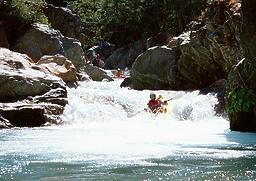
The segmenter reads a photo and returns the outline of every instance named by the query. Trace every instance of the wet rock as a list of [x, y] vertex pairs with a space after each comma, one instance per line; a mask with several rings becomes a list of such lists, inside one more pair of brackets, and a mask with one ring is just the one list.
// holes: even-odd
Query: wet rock
[[130, 77], [126, 77], [128, 78], [125, 78], [123, 82], [121, 83], [120, 87], [128, 87], [133, 88], [132, 83], [132, 79]]
[[17, 41], [15, 45], [11, 47], [14, 50], [26, 54], [30, 57], [36, 62], [44, 55], [53, 55], [60, 54], [66, 57], [74, 64], [77, 69], [79, 69], [84, 66], [85, 62], [84, 60], [83, 51], [81, 47], [81, 43], [75, 39], [66, 37], [64, 36], [58, 31], [50, 28], [46, 25], [36, 23]]
[[21, 107], [15, 109], [15, 108], [4, 109], [0, 110], [0, 114], [6, 119], [14, 126], [19, 127], [36, 127], [41, 126], [46, 123], [46, 120], [43, 115], [44, 113], [44, 109], [40, 107], [34, 107], [36, 106], [28, 107], [23, 106]]
[[8, 121], [10, 120], [5, 119], [0, 113], [0, 129], [7, 128], [15, 127]]
[[85, 66], [84, 70], [87, 75], [89, 75], [90, 78], [94, 81], [101, 81], [105, 80], [109, 81], [113, 81], [114, 79], [108, 75], [107, 74], [104, 70], [98, 67], [91, 65], [93, 64], [89, 64]]

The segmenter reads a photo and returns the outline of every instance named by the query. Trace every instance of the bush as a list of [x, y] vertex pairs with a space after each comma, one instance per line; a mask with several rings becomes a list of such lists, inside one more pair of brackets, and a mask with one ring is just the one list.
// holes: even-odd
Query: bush
[[42, 10], [42, 8], [45, 4], [45, 1], [43, 0], [9, 0], [3, 5], [6, 7], [7, 11], [7, 15], [11, 16], [9, 17], [14, 17], [22, 21], [23, 22], [31, 23], [38, 22], [46, 24], [49, 24], [48, 21], [47, 17], [44, 14]]

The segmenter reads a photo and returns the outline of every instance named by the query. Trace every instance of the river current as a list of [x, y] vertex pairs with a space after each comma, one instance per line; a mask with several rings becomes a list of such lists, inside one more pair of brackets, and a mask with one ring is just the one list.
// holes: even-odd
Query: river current
[[190, 92], [164, 91], [154, 91], [157, 95], [161, 95], [166, 99], [174, 97], [174, 100], [170, 101], [167, 114], [154, 116], [144, 111], [151, 91], [146, 90], [142, 91], [130, 90], [126, 88], [120, 88], [121, 79], [113, 82], [82, 82], [77, 89], [73, 88], [68, 89], [69, 104], [67, 105], [63, 116], [64, 124], [60, 126], [55, 126], [36, 128], [17, 128], [6, 130], [0, 130], [0, 180], [40, 181], [69, 180], [73, 181], [80, 180], [226, 180], [256, 180], [256, 134], [235, 132], [230, 131], [228, 119], [215, 115], [214, 106], [217, 102], [216, 96], [211, 94], [202, 95], [197, 91]]

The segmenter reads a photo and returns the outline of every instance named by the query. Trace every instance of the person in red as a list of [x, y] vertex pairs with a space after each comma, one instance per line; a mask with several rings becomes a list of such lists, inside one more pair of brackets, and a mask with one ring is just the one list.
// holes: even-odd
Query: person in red
[[122, 76], [122, 72], [120, 68], [118, 68], [116, 72], [116, 77], [119, 78]]
[[162, 105], [166, 105], [167, 103], [166, 101], [162, 102], [161, 99], [162, 96], [157, 99], [156, 98], [156, 94], [152, 93], [150, 93], [150, 99], [147, 105], [148, 105], [148, 108], [154, 113], [156, 113], [160, 111], [161, 112]]

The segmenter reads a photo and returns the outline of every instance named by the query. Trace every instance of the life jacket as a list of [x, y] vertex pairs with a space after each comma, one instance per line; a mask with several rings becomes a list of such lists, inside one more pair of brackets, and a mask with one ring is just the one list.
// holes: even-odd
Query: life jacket
[[[159, 102], [158, 101], [157, 99], [156, 100], [151, 100], [148, 102], [148, 106], [151, 109], [151, 111], [153, 111], [154, 112], [154, 110], [156, 110], [158, 107], [154, 107], [154, 106], [158, 105]], [[153, 107], [154, 107], [154, 108]]]

